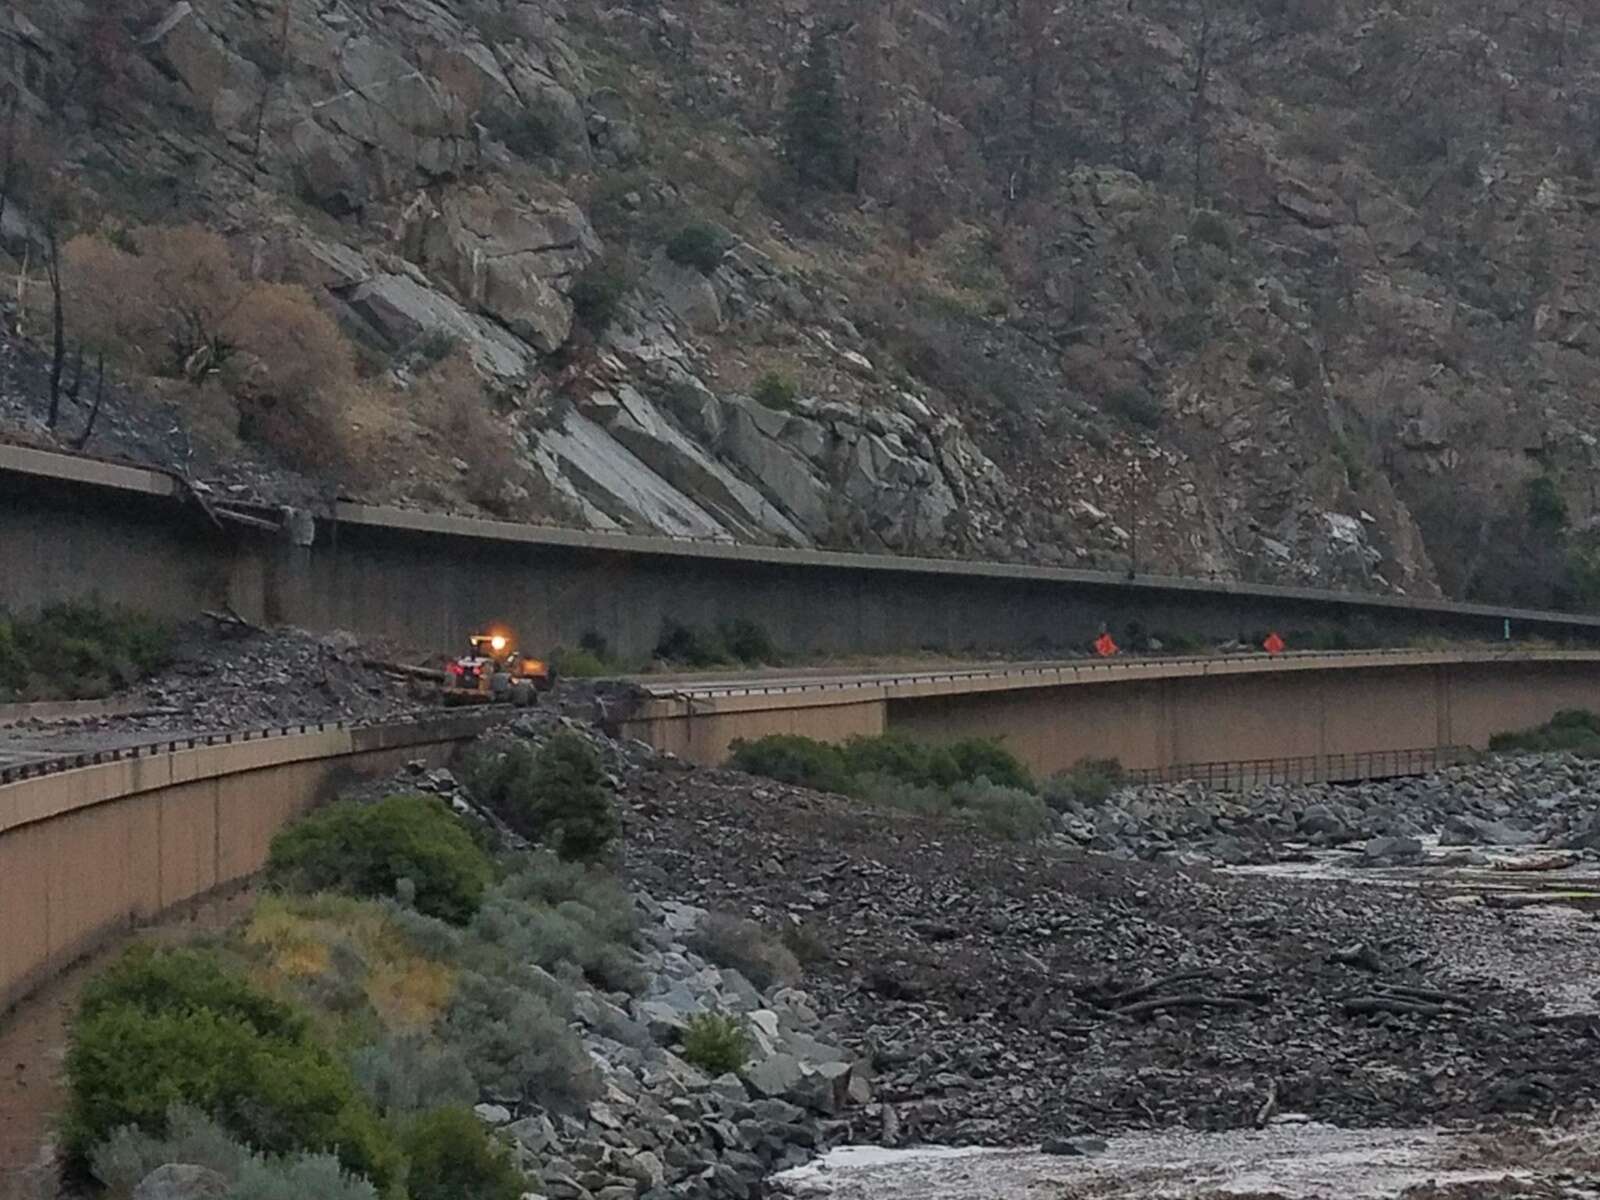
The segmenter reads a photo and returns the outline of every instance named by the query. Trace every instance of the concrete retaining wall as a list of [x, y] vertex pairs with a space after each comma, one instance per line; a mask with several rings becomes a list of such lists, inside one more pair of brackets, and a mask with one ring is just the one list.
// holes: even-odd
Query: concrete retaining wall
[[387, 771], [418, 757], [439, 765], [484, 727], [482, 719], [467, 717], [399, 725], [327, 730], [166, 752], [66, 771], [0, 787], [0, 1013], [98, 943], [166, 910], [248, 877], [263, 867], [271, 838], [289, 819], [329, 796], [344, 778]]
[[650, 653], [666, 621], [706, 626], [741, 618], [758, 622], [790, 654], [885, 652], [938, 648], [954, 652], [1084, 647], [1104, 623], [1120, 635], [1131, 623], [1150, 631], [1224, 638], [1280, 631], [1341, 629], [1361, 640], [1429, 633], [1498, 640], [1509, 618], [1514, 635], [1600, 639], [1600, 618], [1275, 587], [1145, 577], [1132, 581], [1099, 572], [672, 541], [518, 525], [339, 503], [324, 516], [287, 521], [274, 510], [209, 503], [210, 514], [167, 475], [0, 445], [0, 608], [26, 610], [54, 600], [97, 595], [174, 617], [229, 603], [245, 618], [322, 630], [343, 628], [433, 651], [455, 650], [468, 630], [496, 621], [510, 625], [529, 648], [570, 644], [593, 632], [628, 659]]

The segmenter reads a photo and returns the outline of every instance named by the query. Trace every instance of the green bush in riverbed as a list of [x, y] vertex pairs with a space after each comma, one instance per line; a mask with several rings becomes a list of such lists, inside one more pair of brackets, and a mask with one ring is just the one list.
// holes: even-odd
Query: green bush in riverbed
[[1545, 725], [1521, 731], [1496, 734], [1490, 739], [1490, 750], [1499, 753], [1524, 753], [1571, 752], [1586, 757], [1600, 757], [1600, 716], [1587, 710], [1570, 709], [1560, 711]]
[[875, 804], [933, 816], [950, 816], [967, 819], [1000, 837], [1026, 841], [1049, 830], [1049, 815], [1024, 764], [995, 740], [969, 739], [948, 745], [929, 745], [900, 735], [890, 734], [853, 738], [839, 747], [796, 735], [774, 735], [733, 744], [727, 766], [789, 784], [850, 795]]

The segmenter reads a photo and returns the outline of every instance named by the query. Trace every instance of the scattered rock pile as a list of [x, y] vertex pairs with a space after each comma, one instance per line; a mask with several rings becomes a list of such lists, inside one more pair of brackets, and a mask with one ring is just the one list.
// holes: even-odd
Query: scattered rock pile
[[1493, 758], [1447, 769], [1425, 777], [1348, 785], [1316, 784], [1267, 785], [1243, 793], [1220, 791], [1195, 782], [1124, 788], [1101, 805], [1063, 801], [1059, 828], [1074, 844], [1125, 858], [1238, 865], [1302, 857], [1306, 848], [1343, 848], [1351, 851], [1352, 864], [1385, 865], [1421, 859], [1424, 839], [1437, 834], [1440, 846], [1461, 848], [1461, 854], [1442, 861], [1471, 862], [1474, 848], [1536, 845], [1592, 853], [1600, 850], [1600, 762], [1565, 755]]
[[[841, 1046], [835, 1027], [809, 992], [779, 983], [762, 991], [738, 970], [716, 966], [691, 948], [708, 914], [706, 909], [635, 892], [642, 940], [638, 964], [649, 982], [637, 997], [578, 985], [571, 992], [573, 1017], [595, 1072], [599, 1097], [580, 1112], [561, 1112], [506, 1096], [478, 1105], [479, 1118], [506, 1131], [521, 1149], [522, 1165], [541, 1185], [535, 1193], [550, 1200], [695, 1200], [753, 1196], [767, 1175], [803, 1164], [845, 1132], [844, 1111], [873, 1099], [869, 1064], [859, 1052]], [[703, 1013], [737, 1016], [748, 1034], [748, 1059], [738, 1071], [711, 1077], [674, 1052], [690, 1021]], [[437, 769], [370, 786], [372, 791], [421, 790], [439, 794], [459, 810], [481, 817], [449, 770]], [[556, 727], [583, 728], [547, 710], [520, 716], [511, 727], [517, 736], [542, 738]], [[595, 739], [621, 770], [652, 757], [645, 748]]]
[[178, 630], [172, 664], [134, 689], [138, 708], [127, 714], [49, 723], [51, 729], [147, 731], [153, 734], [247, 730], [266, 726], [331, 721], [378, 721], [402, 718], [426, 706], [402, 679], [363, 665], [369, 652], [353, 635], [338, 633], [320, 636], [295, 628], [257, 630], [195, 622]]
[[1512, 1112], [1541, 1112], [1600, 1092], [1580, 1064], [1594, 1003], [1553, 1016], [1541, 981], [1600, 966], [1596, 950], [1575, 931], [1557, 947], [1506, 927], [1524, 918], [1346, 882], [1224, 877], [1201, 867], [1124, 861], [1056, 846], [1016, 847], [947, 826], [725, 772], [689, 770], [669, 760], [637, 758], [620, 775], [632, 811], [626, 834], [628, 876], [659, 898], [755, 913], [773, 927], [797, 923], [819, 947], [807, 984], [822, 1011], [840, 1017], [843, 1041], [877, 1068], [874, 1102], [846, 1113], [853, 1139], [891, 1145], [922, 1141], [1004, 1145], [1182, 1124], [1192, 1128], [1248, 1128], [1266, 1111], [1301, 1112], [1342, 1126], [1407, 1125]]

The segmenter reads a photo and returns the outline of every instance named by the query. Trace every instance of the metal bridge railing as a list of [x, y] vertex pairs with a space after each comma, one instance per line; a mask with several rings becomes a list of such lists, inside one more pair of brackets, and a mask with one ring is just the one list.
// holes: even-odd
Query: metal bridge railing
[[181, 737], [158, 738], [113, 748], [56, 755], [0, 768], [0, 786], [76, 769], [190, 750], [335, 731], [398, 728], [443, 721], [478, 733], [505, 718], [506, 713], [460, 714], [446, 717], [434, 712], [419, 712], [408, 716], [371, 720], [341, 720], [274, 725], [243, 730], [195, 734]]
[[1465, 746], [1438, 747], [1191, 763], [1127, 771], [1126, 778], [1132, 784], [1198, 782], [1213, 788], [1234, 789], [1274, 784], [1359, 781], [1425, 775], [1440, 769], [1469, 761], [1477, 752]]
[[[1482, 661], [1525, 658], [1538, 652], [1523, 647], [1452, 651], [1421, 650], [1404, 647], [1335, 651], [1306, 650], [1270, 655], [1262, 652], [1205, 655], [1091, 658], [979, 668], [962, 668], [894, 674], [867, 674], [788, 680], [698, 683], [691, 679], [652, 684], [649, 676], [634, 677], [639, 686], [660, 698], [705, 698], [795, 694], [822, 691], [841, 691], [993, 679], [1020, 679], [1101, 673], [1113, 674], [1176, 666], [1215, 666], [1244, 662], [1264, 664], [1307, 661], [1380, 658], [1392, 661], [1414, 660], [1421, 665], [1453, 660], [1462, 653], [1475, 653]], [[1567, 654], [1586, 652], [1557, 651]]]
[[65, 754], [0, 768], [0, 786], [70, 770], [200, 748], [355, 728], [365, 724], [379, 724], [383, 722], [349, 722], [337, 721], [263, 727], [239, 731], [199, 734], [178, 738], [157, 739], [114, 748]]

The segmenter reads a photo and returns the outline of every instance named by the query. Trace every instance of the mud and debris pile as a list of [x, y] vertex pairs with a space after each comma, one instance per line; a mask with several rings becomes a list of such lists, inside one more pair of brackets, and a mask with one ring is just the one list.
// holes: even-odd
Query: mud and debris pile
[[[19, 722], [10, 731], [35, 737], [66, 736], [77, 742], [108, 734], [124, 741], [144, 732], [155, 738], [325, 722], [373, 723], [403, 720], [441, 711], [436, 682], [393, 667], [441, 668], [442, 658], [340, 632], [318, 634], [294, 627], [266, 629], [202, 618], [179, 626], [174, 635], [169, 665], [125, 693], [105, 713]], [[629, 685], [595, 680], [563, 681], [541, 702], [561, 712], [613, 726], [633, 696]]]

